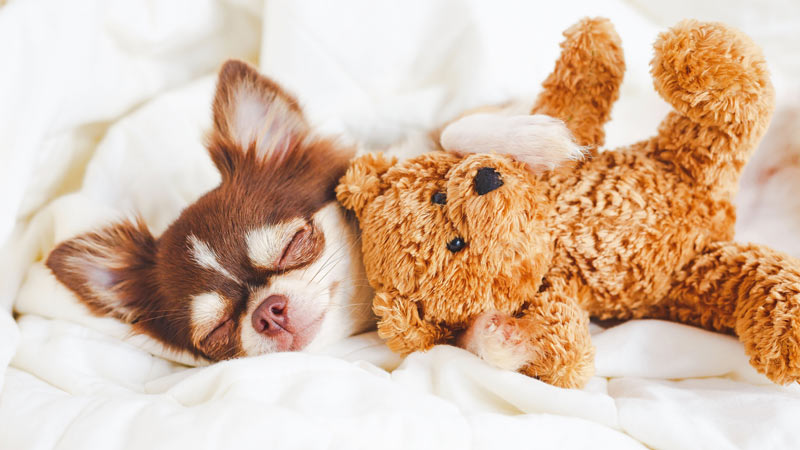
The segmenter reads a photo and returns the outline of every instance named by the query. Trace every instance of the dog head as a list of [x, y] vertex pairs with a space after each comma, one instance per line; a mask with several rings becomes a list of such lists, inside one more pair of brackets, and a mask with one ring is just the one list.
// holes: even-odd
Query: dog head
[[244, 63], [230, 60], [221, 68], [213, 108], [213, 129], [208, 138], [209, 154], [223, 177], [220, 185], [187, 207], [159, 238], [153, 237], [141, 221], [117, 223], [63, 242], [52, 251], [45, 264], [94, 313], [128, 322], [136, 332], [148, 335], [173, 350], [183, 351], [212, 361], [279, 351], [299, 350], [345, 336], [364, 328], [370, 322], [369, 305], [361, 302], [370, 296], [357, 281], [364, 275], [354, 227], [335, 203], [334, 187], [346, 169], [353, 150], [313, 134], [296, 100], [273, 82]]

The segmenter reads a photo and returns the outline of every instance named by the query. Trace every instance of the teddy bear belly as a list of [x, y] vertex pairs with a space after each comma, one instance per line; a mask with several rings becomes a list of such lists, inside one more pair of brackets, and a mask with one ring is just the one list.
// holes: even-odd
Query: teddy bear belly
[[572, 183], [561, 182], [566, 188], [559, 194], [555, 210], [554, 221], [558, 236], [552, 268], [546, 277], [550, 281], [561, 279], [571, 295], [593, 316], [603, 319], [644, 317], [667, 294], [673, 280], [672, 274], [688, 263], [712, 242], [732, 239], [736, 212], [725, 193], [711, 193], [683, 181], [677, 176], [654, 168], [657, 163], [642, 155], [631, 154], [611, 155], [603, 154], [593, 162], [603, 164], [608, 168], [602, 177], [582, 176], [581, 170], [573, 172]]

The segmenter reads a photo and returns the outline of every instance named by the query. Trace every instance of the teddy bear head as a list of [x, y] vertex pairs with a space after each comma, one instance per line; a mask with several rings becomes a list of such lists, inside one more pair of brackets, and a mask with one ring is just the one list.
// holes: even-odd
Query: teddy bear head
[[443, 152], [432, 152], [399, 163], [380, 154], [367, 154], [355, 160], [337, 188], [337, 197], [345, 208], [354, 211], [360, 222], [363, 256], [368, 278], [378, 298], [413, 303], [416, 307], [406, 313], [418, 316], [409, 319], [426, 321], [457, 330], [468, 325], [470, 318], [486, 310], [497, 310], [513, 314], [521, 308], [522, 300], [536, 294], [552, 256], [552, 238], [545, 225], [553, 206], [541, 184], [527, 166], [508, 157], [494, 154], [473, 154], [465, 157]]

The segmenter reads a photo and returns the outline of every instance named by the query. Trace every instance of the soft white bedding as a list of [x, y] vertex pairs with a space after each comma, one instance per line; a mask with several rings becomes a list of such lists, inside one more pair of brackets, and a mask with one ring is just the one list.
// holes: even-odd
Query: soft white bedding
[[298, 94], [315, 124], [370, 147], [379, 147], [440, 122], [465, 108], [515, 98], [532, 98], [557, 57], [561, 31], [583, 15], [605, 15], [613, 20], [625, 44], [628, 72], [607, 138], [611, 147], [649, 135], [668, 107], [652, 91], [647, 64], [654, 35], [683, 16], [724, 20], [745, 30], [765, 48], [779, 93], [783, 127], [773, 128], [744, 180], [739, 234], [800, 255], [799, 138], [793, 130], [799, 116], [784, 110], [799, 105], [800, 5], [778, 1], [754, 5], [742, 0], [715, 7], [711, 1], [646, 2], [641, 0], [536, 4], [522, 1], [405, 1], [346, 0], [337, 2], [245, 1], [12, 0], [0, 7], [0, 267], [0, 448], [238, 448], [597, 448], [790, 448], [800, 446], [800, 387], [777, 387], [751, 369], [737, 339], [667, 322], [634, 321], [610, 329], [594, 328], [598, 374], [584, 391], [558, 389], [520, 375], [493, 369], [463, 350], [442, 346], [401, 359], [386, 349], [374, 333], [353, 337], [317, 354], [277, 354], [192, 369], [168, 360], [171, 356], [112, 320], [93, 317], [50, 275], [41, 262], [54, 243], [112, 218], [139, 212], [158, 234], [183, 207], [219, 180], [202, 147], [202, 134], [209, 124], [214, 69], [228, 56], [249, 59]]

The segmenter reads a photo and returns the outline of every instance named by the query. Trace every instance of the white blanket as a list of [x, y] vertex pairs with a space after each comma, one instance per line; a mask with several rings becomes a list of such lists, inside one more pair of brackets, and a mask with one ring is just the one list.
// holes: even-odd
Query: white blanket
[[[628, 71], [608, 134], [609, 147], [650, 135], [668, 107], [653, 92], [647, 66], [654, 35], [684, 16], [723, 20], [743, 29], [766, 49], [783, 109], [798, 105], [800, 6], [779, 1], [753, 6], [743, 0], [726, 3], [724, 10], [698, 0], [552, 3], [442, 0], [305, 2], [228, 0], [141, 1], [119, 0], [0, 0], [0, 321], [0, 449], [223, 448], [512, 448], [790, 448], [800, 446], [800, 387], [777, 387], [752, 370], [737, 339], [663, 321], [633, 321], [607, 330], [594, 326], [597, 373], [585, 390], [562, 390], [515, 373], [493, 369], [463, 350], [442, 346], [403, 359], [391, 353], [373, 333], [352, 337], [318, 354], [275, 354], [191, 368], [169, 361], [170, 356], [113, 320], [92, 317], [41, 263], [56, 242], [117, 217], [139, 212], [156, 234], [164, 230], [182, 208], [219, 180], [201, 144], [208, 125], [215, 70], [228, 56], [251, 60], [299, 95], [309, 116], [320, 127], [371, 147], [380, 147], [427, 128], [468, 107], [534, 96], [556, 57], [562, 30], [584, 15], [610, 16], [624, 41]], [[744, 180], [740, 235], [800, 254], [800, 202], [797, 198], [800, 142], [789, 124], [773, 131]]]

